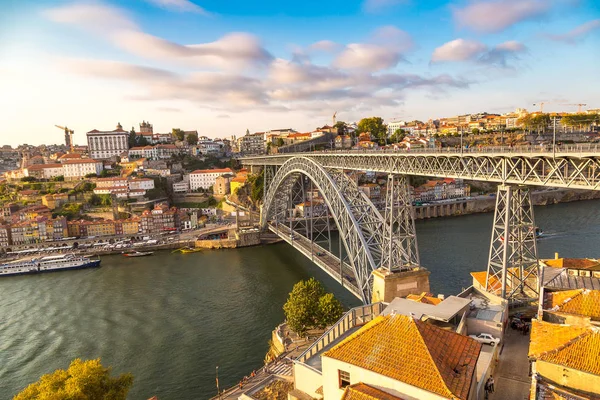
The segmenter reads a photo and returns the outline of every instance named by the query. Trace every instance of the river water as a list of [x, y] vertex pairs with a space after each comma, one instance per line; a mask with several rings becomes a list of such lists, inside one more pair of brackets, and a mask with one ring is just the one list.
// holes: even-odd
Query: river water
[[[314, 275], [347, 306], [357, 305], [358, 301], [286, 243], [268, 246], [187, 254], [160, 253], [151, 257], [132, 259], [116, 256], [104, 257], [100, 269], [60, 272], [35, 276], [7, 277], [0, 279], [0, 399], [9, 399], [29, 383], [58, 368], [66, 368], [71, 360], [78, 357], [85, 359], [101, 357], [104, 365], [113, 367], [114, 373], [132, 372], [136, 378], [129, 399], [147, 399], [156, 394], [161, 400], [205, 399], [215, 394], [215, 367], [219, 366], [221, 388], [236, 384], [248, 372], [261, 366], [272, 328], [283, 320], [282, 306], [295, 282]], [[470, 284], [470, 271], [485, 270], [491, 229], [492, 213], [417, 222], [417, 229], [422, 262], [431, 272], [431, 286], [434, 293], [454, 294]], [[600, 246], [600, 201], [588, 201], [535, 208], [536, 221], [548, 236], [539, 242], [540, 257], [553, 257], [555, 251], [566, 257], [597, 257]]]

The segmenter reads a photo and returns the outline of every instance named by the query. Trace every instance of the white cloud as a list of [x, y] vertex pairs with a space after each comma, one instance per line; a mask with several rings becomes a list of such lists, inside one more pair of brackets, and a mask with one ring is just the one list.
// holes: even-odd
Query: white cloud
[[307, 48], [312, 51], [334, 52], [340, 49], [341, 45], [332, 41], [328, 40], [322, 40], [312, 44]]
[[378, 13], [383, 11], [388, 8], [395, 6], [399, 4], [406, 3], [407, 0], [365, 0], [362, 5], [363, 12], [372, 13]]
[[200, 14], [205, 15], [210, 15], [204, 8], [199, 6], [191, 1], [187, 0], [145, 0], [155, 5], [165, 9], [180, 12], [191, 12]]
[[81, 29], [91, 31], [109, 41], [117, 47], [142, 57], [164, 61], [175, 61], [198, 67], [220, 67], [229, 69], [244, 68], [256, 64], [267, 64], [273, 58], [262, 46], [257, 38], [247, 33], [231, 33], [213, 42], [197, 44], [184, 45], [169, 41], [143, 32], [138, 25], [121, 10], [111, 7], [97, 4], [87, 5], [79, 5], [75, 4], [52, 9], [46, 12], [47, 17], [55, 22], [76, 26]]
[[480, 42], [471, 40], [459, 39], [455, 39], [435, 49], [431, 58], [431, 62], [456, 62], [469, 61], [484, 64], [491, 65], [502, 68], [509, 68], [508, 59], [518, 59], [519, 55], [527, 50], [524, 44], [516, 41], [509, 41], [501, 43], [491, 48]]
[[414, 47], [414, 42], [409, 34], [393, 26], [384, 26], [375, 30], [371, 35], [368, 43], [354, 43], [348, 44], [345, 48], [334, 60], [332, 65], [338, 68], [363, 70], [371, 72], [384, 70], [395, 67], [398, 63], [404, 59], [403, 54]]
[[578, 26], [570, 31], [563, 34], [553, 35], [546, 35], [551, 39], [557, 41], [563, 41], [569, 43], [573, 43], [579, 39], [584, 37], [591, 32], [595, 30], [600, 29], [600, 19], [595, 19]]
[[548, 12], [552, 5], [552, 1], [548, 0], [492, 0], [488, 1], [473, 1], [464, 8], [458, 8], [454, 10], [453, 15], [456, 23], [461, 27], [466, 27], [478, 32], [489, 33], [499, 32], [519, 22], [541, 16]]
[[476, 41], [463, 39], [459, 38], [444, 44], [434, 50], [431, 60], [432, 62], [455, 61], [462, 61], [471, 60], [476, 58], [487, 49], [486, 45]]

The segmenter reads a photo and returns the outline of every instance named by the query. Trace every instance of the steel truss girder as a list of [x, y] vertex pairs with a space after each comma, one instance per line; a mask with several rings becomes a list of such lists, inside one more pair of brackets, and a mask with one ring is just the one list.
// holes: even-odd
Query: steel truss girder
[[536, 237], [536, 227], [529, 188], [506, 185], [499, 185], [497, 192], [496, 203], [486, 278], [486, 290], [507, 299], [528, 298], [534, 297], [538, 294], [537, 281], [538, 259]]
[[397, 176], [389, 173], [386, 188], [384, 220], [385, 218], [384, 233], [384, 241], [385, 247], [382, 254], [382, 267], [392, 272], [408, 270], [420, 265], [420, 261], [418, 249], [412, 202], [408, 177], [404, 175]]
[[367, 197], [343, 171], [326, 169], [313, 160], [303, 157], [294, 157], [280, 167], [269, 186], [264, 197], [263, 210], [261, 217], [261, 228], [266, 228], [269, 221], [273, 224], [286, 224], [287, 213], [285, 208], [289, 203], [293, 188], [300, 179], [300, 175], [306, 176], [316, 187], [323, 197], [330, 211], [336, 225], [346, 252], [348, 262], [352, 269], [363, 302], [367, 303], [371, 301], [372, 273], [381, 264], [381, 253], [383, 246], [383, 217]]
[[[600, 190], [600, 154], [566, 154], [554, 156], [550, 154], [484, 154], [476, 153], [454, 154], [367, 153], [343, 152], [335, 153], [306, 153], [301, 156], [310, 158], [327, 168], [334, 168], [350, 170], [367, 170], [376, 172], [439, 177], [460, 178], [464, 179], [495, 182], [509, 184], [560, 187], [594, 190]], [[290, 158], [301, 155], [296, 154], [243, 158], [243, 165], [281, 165]]]

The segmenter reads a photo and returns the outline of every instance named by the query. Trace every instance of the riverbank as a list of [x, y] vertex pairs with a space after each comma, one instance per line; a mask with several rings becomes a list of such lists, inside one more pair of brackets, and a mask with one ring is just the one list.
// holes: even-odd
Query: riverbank
[[[468, 198], [464, 200], [446, 200], [421, 206], [415, 206], [415, 219], [421, 220], [425, 219], [493, 212], [495, 208], [496, 199], [495, 195], [485, 195]], [[552, 189], [532, 192], [532, 201], [534, 205], [541, 206], [585, 200], [600, 199], [600, 192], [596, 191], [565, 189]]]

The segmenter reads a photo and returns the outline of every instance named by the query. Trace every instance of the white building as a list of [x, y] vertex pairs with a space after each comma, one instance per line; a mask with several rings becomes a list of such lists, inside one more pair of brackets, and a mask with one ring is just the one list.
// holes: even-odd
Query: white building
[[100, 159], [106, 159], [115, 156], [119, 156], [124, 152], [128, 150], [128, 143], [129, 133], [123, 129], [119, 122], [116, 129], [112, 131], [99, 131], [95, 129], [87, 133], [88, 151], [91, 158]]
[[40, 164], [32, 165], [26, 168], [23, 172], [25, 176], [31, 176], [37, 178], [46, 179], [50, 179], [64, 174], [63, 165], [59, 163], [55, 164]]
[[132, 147], [128, 153], [129, 159], [134, 159], [145, 158], [151, 160], [158, 159], [158, 152], [156, 147], [152, 146], [141, 146], [139, 147]]
[[150, 190], [155, 188], [154, 181], [153, 179], [145, 178], [133, 178], [128, 181], [128, 186], [130, 190], [144, 190], [142, 191]]
[[84, 177], [89, 174], [94, 174], [98, 175], [102, 172], [103, 168], [103, 163], [100, 161], [92, 159], [80, 159], [78, 160], [72, 160], [64, 162], [63, 165], [64, 176], [65, 180], [73, 180], [80, 179]]
[[172, 184], [173, 192], [176, 193], [184, 193], [189, 191], [190, 187], [189, 181], [179, 181], [181, 182], [176, 182]]
[[201, 170], [194, 171], [189, 174], [190, 190], [196, 190], [200, 188], [204, 189], [208, 189], [212, 187], [215, 183], [218, 177], [224, 174], [234, 174], [230, 168], [225, 168], [223, 169]]
[[407, 125], [405, 121], [392, 121], [387, 123], [387, 130], [388, 137], [392, 136], [396, 130], [401, 129], [406, 129], [406, 125]]

